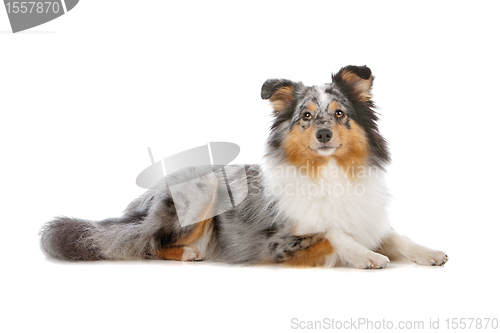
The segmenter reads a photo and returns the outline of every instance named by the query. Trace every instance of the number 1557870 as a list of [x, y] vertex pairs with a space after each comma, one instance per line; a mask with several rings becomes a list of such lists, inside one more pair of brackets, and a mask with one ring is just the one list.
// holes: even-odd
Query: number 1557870
[[59, 13], [60, 9], [60, 4], [57, 2], [6, 2], [6, 6], [8, 14], [13, 13], [15, 14], [20, 13], [24, 14], [27, 13], [36, 13], [40, 14], [52, 12], [53, 13]]

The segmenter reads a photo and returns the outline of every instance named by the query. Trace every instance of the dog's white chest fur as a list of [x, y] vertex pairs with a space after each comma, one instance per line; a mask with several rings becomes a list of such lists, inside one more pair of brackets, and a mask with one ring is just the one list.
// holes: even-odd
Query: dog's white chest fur
[[313, 179], [300, 173], [300, 169], [292, 166], [285, 167], [281, 164], [275, 164], [268, 160], [263, 166], [264, 176], [266, 180], [266, 192], [277, 201], [280, 214], [284, 214], [294, 226], [294, 232], [298, 234], [306, 234], [338, 230], [347, 234], [365, 247], [373, 249], [379, 246], [382, 240], [391, 229], [387, 216], [386, 209], [389, 196], [383, 180], [383, 171], [376, 168], [367, 168], [357, 181], [352, 181], [333, 161], [324, 169], [321, 177]]

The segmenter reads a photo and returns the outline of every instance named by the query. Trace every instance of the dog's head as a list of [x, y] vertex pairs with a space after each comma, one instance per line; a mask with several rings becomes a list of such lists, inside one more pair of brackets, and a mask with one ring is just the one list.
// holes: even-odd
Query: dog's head
[[374, 77], [367, 66], [348, 66], [343, 68], [336, 74], [332, 76], [332, 82], [321, 86], [312, 86], [308, 87], [299, 82], [281, 79], [269, 79], [262, 85], [261, 98], [270, 100], [274, 110], [274, 119], [269, 140], [269, 153], [282, 156], [289, 162], [297, 166], [319, 166], [326, 165], [331, 159], [335, 160], [340, 167], [361, 166], [375, 165], [381, 167], [390, 160], [385, 141], [379, 132], [376, 123], [377, 115], [373, 109], [371, 90]]

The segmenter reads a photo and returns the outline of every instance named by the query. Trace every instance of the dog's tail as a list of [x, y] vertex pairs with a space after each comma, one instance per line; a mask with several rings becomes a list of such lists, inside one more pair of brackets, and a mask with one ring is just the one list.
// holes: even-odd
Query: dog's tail
[[95, 223], [88, 221], [65, 217], [60, 217], [46, 224], [42, 229], [40, 233], [41, 237], [40, 245], [42, 250], [47, 256], [65, 260], [95, 260], [104, 259], [99, 248], [92, 242], [91, 237], [97, 230]]
[[119, 259], [124, 260], [148, 258], [153, 256], [155, 246], [151, 232], [154, 236], [154, 228], [146, 227], [142, 221], [144, 216], [129, 213], [119, 218], [115, 218], [97, 222], [65, 217], [59, 217], [45, 225], [40, 232], [41, 238], [40, 243], [42, 251], [48, 256], [64, 260], [77, 261], [110, 260]]

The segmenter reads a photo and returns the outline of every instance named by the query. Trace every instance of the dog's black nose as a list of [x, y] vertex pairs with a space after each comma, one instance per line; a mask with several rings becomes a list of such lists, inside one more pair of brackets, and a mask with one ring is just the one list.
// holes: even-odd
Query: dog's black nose
[[323, 143], [325, 143], [331, 140], [333, 134], [331, 130], [327, 129], [321, 129], [316, 132], [316, 136], [317, 140]]

